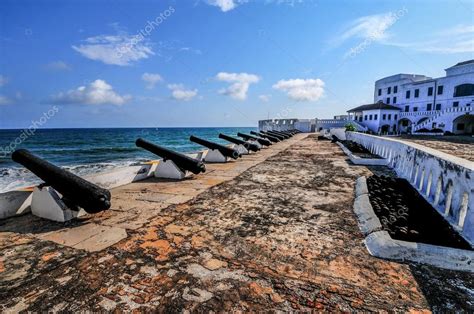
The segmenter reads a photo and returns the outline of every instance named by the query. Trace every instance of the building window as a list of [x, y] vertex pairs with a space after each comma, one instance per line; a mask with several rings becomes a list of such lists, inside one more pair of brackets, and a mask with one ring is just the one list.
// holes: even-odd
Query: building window
[[359, 118], [359, 122], [362, 122], [363, 118], [361, 115]]
[[417, 98], [419, 97], [419, 89], [415, 89], [414, 93], [414, 97]]
[[376, 113], [374, 116], [374, 120], [378, 120], [378, 115]]
[[388, 89], [387, 94], [391, 94], [391, 87], [388, 87]]
[[410, 90], [406, 91], [406, 99], [409, 99], [410, 97]]
[[391, 120], [391, 114], [388, 114], [388, 120]]
[[417, 112], [418, 111], [418, 107], [413, 107], [413, 112]]
[[441, 84], [439, 87], [438, 85], [437, 93], [438, 95], [442, 95], [443, 93], [443, 87]]
[[433, 87], [429, 87], [428, 90], [428, 96], [432, 96], [433, 94]]
[[397, 100], [397, 97], [393, 97], [393, 104], [396, 104]]
[[453, 102], [453, 106], [454, 108], [459, 107], [459, 102], [457, 101], [455, 102]]
[[463, 131], [465, 128], [465, 124], [463, 123], [458, 123], [457, 126], [457, 130], [459, 131]]
[[399, 92], [398, 91], [398, 86], [394, 86], [393, 91], [395, 93]]
[[378, 89], [378, 96], [381, 96], [382, 92], [382, 89]]
[[459, 97], [470, 96], [474, 95], [474, 84], [473, 84], [467, 83], [469, 84], [460, 84], [462, 85], [455, 86], [454, 97]]
[[387, 97], [386, 102], [386, 104], [390, 104], [390, 99], [391, 98]]
[[372, 120], [373, 119], [373, 115], [369, 115], [369, 120]]
[[405, 107], [405, 112], [409, 112], [409, 107], [407, 104]]
[[364, 118], [364, 120], [367, 120], [367, 117], [369, 116], [365, 115]]
[[441, 104], [436, 104], [436, 108], [434, 109], [438, 110], [441, 110]]
[[428, 104], [427, 105], [427, 111], [431, 111], [432, 109], [432, 104], [430, 103]]
[[382, 120], [386, 120], [386, 114], [383, 114], [382, 116]]
[[398, 115], [396, 113], [394, 116], [394, 117], [395, 122], [398, 118]]

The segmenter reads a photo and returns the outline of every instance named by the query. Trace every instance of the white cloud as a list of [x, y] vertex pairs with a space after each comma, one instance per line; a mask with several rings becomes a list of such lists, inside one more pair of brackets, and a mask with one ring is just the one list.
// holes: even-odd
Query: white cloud
[[271, 96], [272, 95], [268, 95], [262, 94], [263, 95], [259, 95], [258, 97], [261, 101], [266, 102], [268, 102], [270, 100]]
[[122, 32], [121, 34], [115, 35], [101, 35], [87, 38], [82, 45], [72, 46], [72, 48], [88, 59], [100, 61], [106, 64], [124, 66], [129, 65], [141, 59], [145, 59], [154, 54], [148, 41], [142, 36], [136, 35], [132, 36]]
[[351, 39], [351, 38], [368, 39], [375, 41], [379, 41], [388, 37], [388, 34], [386, 32], [388, 28], [394, 24], [399, 17], [396, 13], [388, 12], [388, 13], [373, 15], [365, 16], [358, 18], [350, 23], [346, 29], [340, 34], [335, 38], [333, 38], [332, 43], [334, 46], [338, 46], [347, 40]]
[[273, 88], [278, 90], [285, 91], [290, 99], [298, 101], [316, 101], [322, 97], [324, 93], [324, 82], [320, 79], [291, 79], [289, 80], [281, 80], [274, 84]]
[[207, 0], [207, 2], [209, 5], [216, 6], [220, 8], [222, 12], [226, 12], [236, 8], [236, 7], [240, 1], [228, 0]]
[[1, 87], [8, 83], [9, 79], [8, 81], [8, 78], [2, 75], [0, 75], [0, 87]]
[[188, 101], [192, 99], [196, 96], [197, 96], [198, 91], [197, 89], [191, 90], [186, 90], [184, 86], [181, 84], [169, 84], [168, 87], [172, 92], [172, 97], [177, 100]]
[[0, 95], [0, 105], [5, 105], [13, 103], [13, 101], [7, 97], [2, 95]]
[[226, 88], [219, 91], [219, 93], [230, 96], [235, 99], [241, 100], [245, 100], [247, 98], [247, 94], [250, 84], [259, 82], [260, 78], [257, 75], [245, 73], [231, 73], [221, 72], [216, 75], [216, 79], [220, 81], [230, 82], [234, 84], [232, 84]]
[[474, 25], [458, 25], [451, 28], [436, 32], [432, 35], [426, 38], [426, 40], [407, 42], [387, 42], [386, 44], [403, 48], [405, 48], [420, 52], [449, 54], [462, 53], [474, 53]]
[[155, 73], [144, 73], [142, 76], [142, 80], [146, 82], [146, 88], [151, 89], [153, 89], [157, 83], [163, 80], [163, 79], [159, 74]]
[[59, 61], [61, 60], [57, 61], [54, 61], [49, 63], [45, 65], [45, 67], [47, 70], [58, 71], [66, 71], [71, 70], [71, 68], [68, 64], [63, 61]]
[[132, 98], [130, 95], [118, 95], [106, 81], [98, 79], [86, 86], [81, 86], [76, 89], [65, 92], [62, 92], [56, 95], [52, 96], [52, 102], [60, 104], [76, 104], [99, 105], [105, 104], [122, 105]]

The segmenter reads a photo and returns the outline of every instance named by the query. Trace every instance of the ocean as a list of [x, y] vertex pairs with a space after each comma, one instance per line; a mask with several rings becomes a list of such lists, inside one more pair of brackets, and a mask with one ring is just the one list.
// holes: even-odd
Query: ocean
[[240, 127], [222, 128], [113, 128], [91, 129], [38, 129], [30, 136], [22, 130], [0, 130], [0, 193], [22, 187], [40, 183], [41, 181], [27, 169], [11, 160], [11, 149], [25, 148], [42, 158], [81, 176], [128, 165], [132, 165], [152, 159], [159, 159], [155, 155], [135, 146], [135, 140], [140, 137], [155, 143], [183, 153], [193, 153], [205, 148], [189, 141], [190, 134], [223, 144], [230, 144], [218, 138], [218, 134], [222, 133], [236, 137], [237, 132], [249, 133], [257, 128]]

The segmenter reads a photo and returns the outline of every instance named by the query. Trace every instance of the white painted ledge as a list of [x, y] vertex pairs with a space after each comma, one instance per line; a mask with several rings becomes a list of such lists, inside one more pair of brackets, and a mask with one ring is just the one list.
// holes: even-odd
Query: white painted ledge
[[382, 230], [382, 226], [371, 205], [368, 194], [368, 190], [365, 177], [361, 177], [357, 179], [355, 189], [355, 200], [353, 209], [357, 217], [359, 227], [365, 238], [364, 242], [370, 254], [377, 257], [400, 261], [408, 261], [432, 265], [437, 267], [454, 270], [474, 272], [474, 251], [464, 250], [427, 244], [396, 240], [391, 237], [388, 232]]
[[347, 148], [341, 143], [340, 142], [336, 142], [341, 148], [343, 151], [349, 158], [353, 164], [360, 165], [366, 165], [383, 166], [387, 166], [388, 164], [388, 160], [384, 158], [361, 158], [355, 155]]

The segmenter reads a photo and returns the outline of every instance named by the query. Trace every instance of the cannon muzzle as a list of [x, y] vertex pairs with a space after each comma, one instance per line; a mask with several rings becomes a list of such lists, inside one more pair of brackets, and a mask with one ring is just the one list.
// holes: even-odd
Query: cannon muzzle
[[256, 145], [240, 139], [225, 135], [225, 134], [220, 133], [218, 137], [222, 139], [226, 140], [237, 145], [242, 145], [248, 150], [250, 150], [256, 152], [260, 150], [260, 148]]
[[266, 134], [265, 134], [261, 132], [250, 131], [251, 134], [267, 139], [274, 143], [280, 142], [281, 141], [277, 138], [273, 136]]
[[241, 157], [241, 154], [236, 150], [232, 148], [212, 142], [196, 137], [192, 135], [191, 134], [190, 141], [191, 141], [206, 147], [212, 150], [218, 150], [223, 156], [228, 157], [235, 159]]
[[142, 148], [151, 152], [165, 160], [171, 160], [179, 168], [184, 171], [186, 170], [196, 174], [206, 171], [205, 165], [202, 161], [194, 159], [190, 157], [180, 153], [155, 144], [145, 140], [141, 138], [136, 140], [136, 146]]
[[273, 144], [268, 140], [263, 138], [250, 135], [238, 132], [237, 135], [245, 140], [252, 140], [256, 141], [262, 145], [269, 146]]
[[64, 202], [69, 205], [78, 206], [82, 208], [88, 213], [97, 213], [109, 209], [111, 205], [111, 195], [109, 191], [98, 186], [72, 173], [46, 161], [34, 155], [26, 149], [19, 149], [12, 153], [12, 160], [24, 166], [45, 182], [45, 184], [53, 188], [62, 195]]

